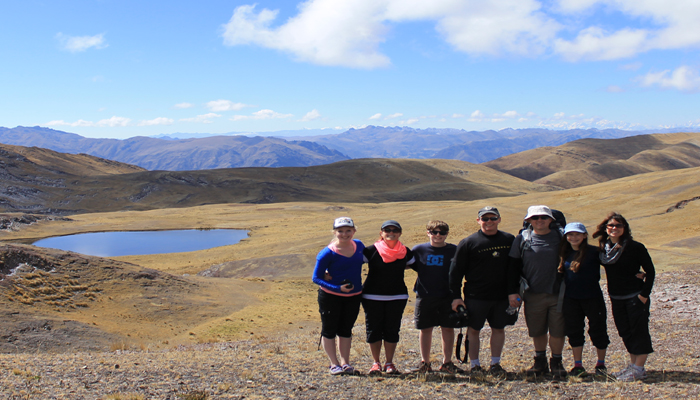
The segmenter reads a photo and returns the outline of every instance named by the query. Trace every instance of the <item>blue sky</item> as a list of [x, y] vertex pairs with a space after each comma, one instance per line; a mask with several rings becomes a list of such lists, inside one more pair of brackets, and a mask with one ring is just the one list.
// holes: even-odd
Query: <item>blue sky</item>
[[200, 133], [255, 132], [330, 128], [333, 132], [370, 125], [452, 128], [472, 130], [537, 127], [556, 129], [583, 128], [651, 129], [675, 127], [700, 127], [700, 2], [696, 0], [547, 0], [311, 0], [304, 2], [260, 0], [256, 3], [245, 1], [43, 1], [3, 1], [0, 17], [0, 126], [43, 126], [91, 137], [121, 138], [179, 132]]

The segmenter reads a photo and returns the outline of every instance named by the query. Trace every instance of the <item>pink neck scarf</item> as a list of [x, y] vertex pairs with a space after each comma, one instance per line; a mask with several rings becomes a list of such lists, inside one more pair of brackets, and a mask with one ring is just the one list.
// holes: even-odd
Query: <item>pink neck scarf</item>
[[388, 246], [385, 241], [381, 240], [376, 241], [374, 244], [382, 259], [385, 263], [389, 263], [394, 261], [405, 257], [407, 252], [406, 248], [399, 240], [393, 249]]

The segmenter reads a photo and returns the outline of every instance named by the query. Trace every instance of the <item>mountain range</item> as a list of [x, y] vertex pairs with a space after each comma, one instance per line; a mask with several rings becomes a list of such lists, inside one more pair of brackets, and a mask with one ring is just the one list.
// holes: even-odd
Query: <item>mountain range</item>
[[366, 158], [454, 159], [474, 163], [481, 163], [511, 154], [543, 146], [556, 146], [582, 138], [617, 138], [640, 134], [633, 131], [588, 129], [581, 130], [556, 131], [544, 129], [508, 129], [482, 132], [453, 129], [417, 129], [406, 127], [386, 127], [370, 126], [360, 129], [351, 129], [342, 133], [310, 136], [291, 136], [289, 131], [278, 132], [282, 137], [230, 135], [183, 138], [184, 134], [159, 137], [134, 137], [122, 140], [85, 138], [79, 135], [40, 127], [21, 127], [0, 129], [0, 143], [30, 147], [34, 146], [72, 154], [82, 153], [135, 165], [150, 170], [169, 170], [174, 171], [245, 167], [299, 167], [326, 164], [347, 159]]

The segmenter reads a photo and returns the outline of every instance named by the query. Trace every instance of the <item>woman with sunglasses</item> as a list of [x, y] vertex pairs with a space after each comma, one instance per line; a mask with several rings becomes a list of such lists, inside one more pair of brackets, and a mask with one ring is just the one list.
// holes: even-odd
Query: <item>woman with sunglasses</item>
[[[399, 241], [403, 229], [396, 220], [387, 220], [381, 226], [379, 240], [364, 250], [365, 261], [368, 262], [368, 274], [363, 286], [362, 303], [365, 314], [367, 340], [369, 344], [373, 360], [373, 365], [369, 371], [370, 375], [379, 374], [383, 372], [390, 374], [399, 374], [398, 370], [394, 364], [393, 359], [399, 339], [399, 334], [403, 312], [408, 300], [408, 291], [404, 279], [404, 273], [409, 264], [413, 262], [413, 252]], [[386, 361], [383, 368], [380, 361], [382, 344], [384, 348]]]
[[[365, 247], [361, 241], [352, 239], [357, 230], [352, 219], [347, 217], [341, 217], [334, 220], [333, 231], [334, 238], [330, 244], [318, 253], [312, 280], [319, 285], [318, 297], [319, 311], [321, 315], [322, 325], [321, 333], [323, 346], [331, 364], [330, 375], [349, 374], [354, 374], [355, 370], [350, 364], [350, 356], [352, 329], [359, 313], [362, 289], [361, 280], [361, 272], [364, 261], [363, 251]], [[338, 360], [336, 346], [340, 354], [340, 360]]]
[[607, 311], [602, 291], [599, 284], [600, 278], [600, 264], [598, 248], [588, 244], [588, 234], [584, 225], [579, 222], [573, 222], [566, 225], [564, 232], [565, 239], [561, 241], [560, 252], [560, 263], [558, 267], [559, 273], [563, 274], [566, 287], [563, 303], [563, 311], [565, 323], [565, 333], [572, 348], [574, 360], [574, 366], [569, 374], [576, 377], [583, 377], [588, 374], [582, 364], [583, 347], [585, 343], [585, 320], [588, 319], [589, 328], [588, 333], [597, 353], [597, 362], [595, 366], [596, 375], [607, 375], [605, 360], [607, 348], [610, 342], [607, 330]]
[[599, 238], [600, 260], [605, 268], [614, 321], [616, 326], [630, 357], [630, 365], [615, 375], [621, 381], [643, 380], [646, 376], [644, 366], [648, 356], [653, 351], [649, 328], [649, 298], [655, 278], [655, 270], [651, 257], [643, 244], [633, 240], [631, 230], [627, 221], [622, 215], [612, 212], [598, 226], [593, 238]]

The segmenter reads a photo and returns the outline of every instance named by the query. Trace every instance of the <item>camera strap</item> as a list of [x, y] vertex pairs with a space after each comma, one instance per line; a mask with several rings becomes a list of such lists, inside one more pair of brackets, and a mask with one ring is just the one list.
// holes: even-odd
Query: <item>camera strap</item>
[[[468, 361], [468, 355], [469, 341], [468, 336], [465, 338], [462, 332], [462, 328], [460, 328], [460, 331], [457, 337], [456, 344], [455, 353], [457, 360], [464, 364]], [[463, 358], [461, 355], [461, 349], [464, 340], [464, 348], [465, 348]]]

